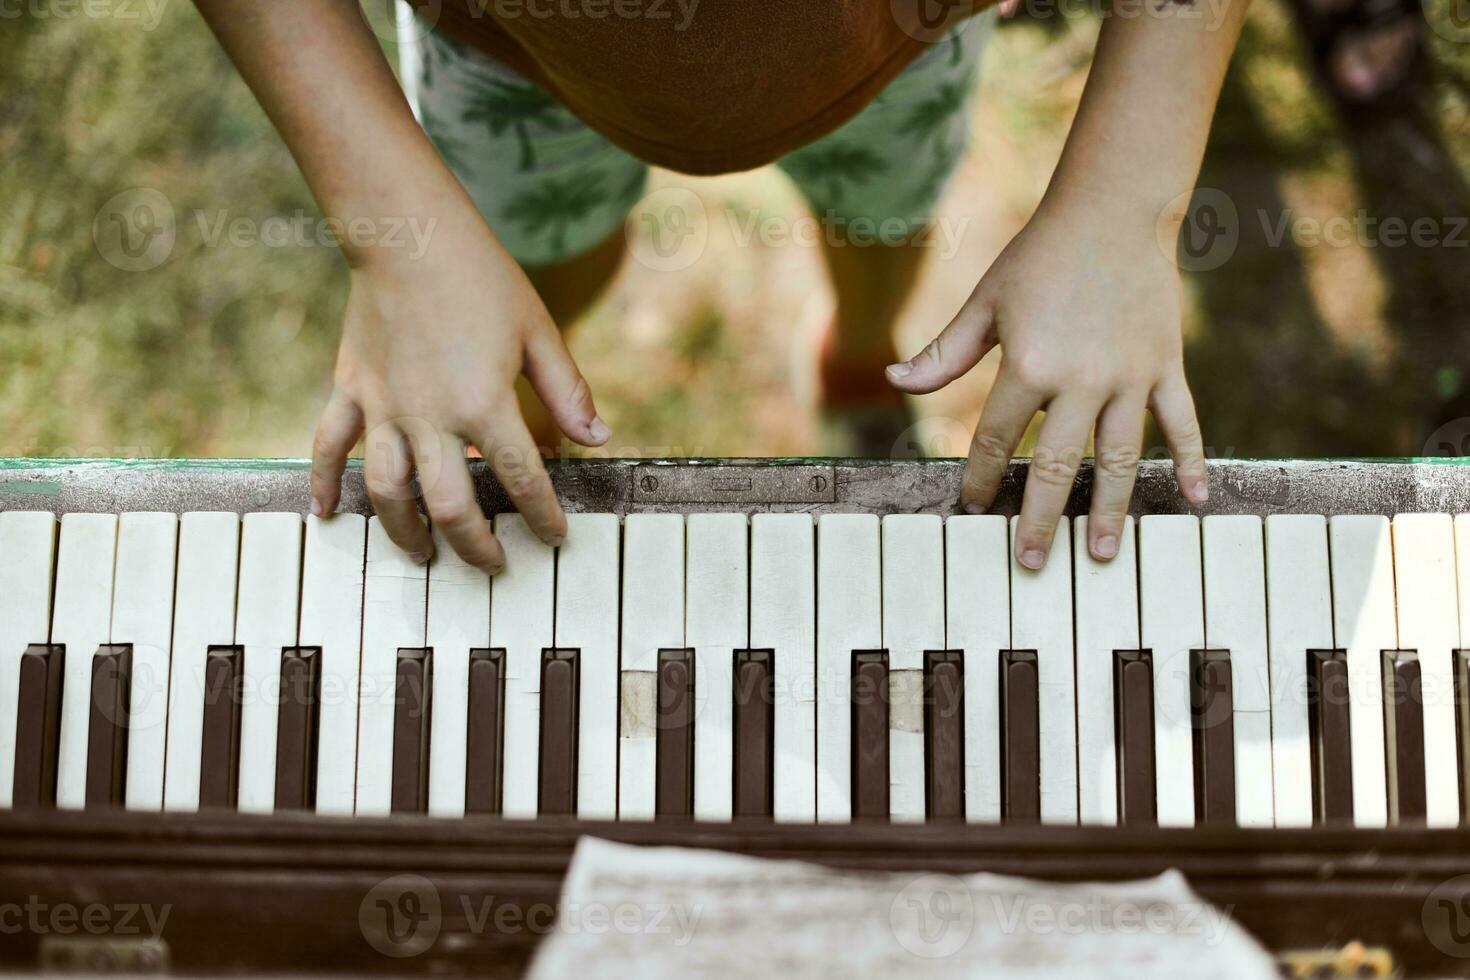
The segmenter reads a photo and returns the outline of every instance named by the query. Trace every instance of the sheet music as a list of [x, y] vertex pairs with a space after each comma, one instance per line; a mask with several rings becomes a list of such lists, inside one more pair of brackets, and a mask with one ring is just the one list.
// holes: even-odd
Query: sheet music
[[592, 976], [636, 976], [642, 979], [702, 977], [980, 977], [1053, 978], [1095, 977], [1246, 980], [1277, 976], [1272, 958], [1223, 911], [1194, 896], [1179, 872], [1123, 883], [1064, 885], [988, 874], [854, 873], [793, 861], [775, 861], [713, 851], [672, 847], [644, 848], [583, 837], [565, 881], [556, 924], [540, 948], [529, 975], [534, 980], [567, 980]]

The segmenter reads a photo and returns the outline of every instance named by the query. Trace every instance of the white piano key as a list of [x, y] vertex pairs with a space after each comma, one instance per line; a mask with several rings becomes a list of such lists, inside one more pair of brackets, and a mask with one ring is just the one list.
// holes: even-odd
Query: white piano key
[[558, 551], [556, 573], [555, 646], [579, 650], [579, 703], [577, 725], [577, 813], [582, 819], [616, 819], [617, 811], [620, 548], [621, 530], [616, 514], [569, 514], [567, 539]]
[[1073, 528], [1075, 589], [1077, 720], [1079, 815], [1081, 823], [1111, 825], [1118, 823], [1117, 760], [1113, 699], [1115, 651], [1140, 649], [1138, 588], [1134, 521], [1126, 517], [1117, 555], [1107, 563], [1094, 560], [1088, 549], [1088, 517], [1076, 517]]
[[809, 514], [756, 514], [751, 521], [751, 577], [750, 648], [774, 650], [774, 756], [773, 809], [776, 821], [813, 822], [816, 816], [815, 769], [816, 759], [815, 674], [815, 569], [814, 524]]
[[1272, 725], [1271, 732], [1276, 826], [1309, 827], [1313, 820], [1313, 783], [1307, 689], [1307, 650], [1333, 648], [1332, 604], [1326, 520], [1320, 515], [1271, 515], [1265, 520], [1265, 544]]
[[280, 676], [282, 649], [297, 645], [301, 578], [303, 523], [300, 515], [293, 513], [250, 513], [243, 516], [235, 635], [238, 644], [243, 647], [244, 699], [240, 716], [240, 737], [238, 805], [242, 812], [268, 813], [274, 809], [277, 729], [280, 699]]
[[[1073, 639], [1072, 572], [1070, 531], [1066, 517], [1060, 520], [1049, 559], [1041, 571], [1031, 571], [1013, 559], [1011, 569], [1012, 644], [1016, 649], [1037, 650], [1039, 691], [1041, 814], [1043, 823], [1076, 823], [1077, 815], [1076, 693]], [[1012, 518], [1010, 531], [1013, 556], [1017, 518]]]
[[695, 817], [700, 820], [730, 820], [733, 806], [733, 651], [748, 647], [749, 577], [748, 524], [745, 514], [691, 514], [686, 521], [687, 581], [685, 643], [695, 651]]
[[169, 691], [168, 732], [165, 766], [164, 806], [166, 810], [192, 812], [199, 807], [206, 660], [209, 646], [234, 644], [240, 529], [238, 514], [221, 512], [193, 512], [180, 517]]
[[366, 815], [387, 815], [391, 812], [393, 728], [396, 697], [397, 650], [421, 648], [426, 645], [427, 568], [415, 562], [390, 539], [377, 516], [368, 520], [363, 611], [362, 645], [357, 752], [355, 813]]
[[110, 642], [133, 646], [125, 801], [127, 809], [160, 810], [163, 802], [168, 691], [177, 546], [178, 520], [173, 513], [125, 513], [119, 516]]
[[1452, 827], [1459, 823], [1459, 793], [1451, 659], [1459, 640], [1458, 605], [1453, 521], [1448, 514], [1401, 514], [1394, 517], [1392, 526], [1398, 621], [1398, 648], [1418, 650], [1421, 667], [1425, 737], [1426, 818], [1429, 826]]
[[1209, 648], [1229, 650], [1233, 696], [1237, 822], [1244, 827], [1271, 827], [1274, 821], [1274, 796], [1272, 783], [1270, 678], [1267, 648], [1263, 534], [1260, 517], [1245, 515], [1206, 516], [1201, 523], [1204, 570], [1206, 643]]
[[[650, 819], [655, 815], [656, 767], [656, 678], [658, 650], [685, 647], [685, 562], [684, 517], [678, 514], [634, 514], [625, 519], [623, 554], [623, 622], [620, 661], [620, 700], [618, 813], [621, 819]], [[696, 689], [701, 680], [696, 672]]]
[[92, 661], [98, 648], [109, 642], [117, 524], [116, 515], [74, 513], [63, 516], [58, 547], [51, 642], [66, 645], [62, 700], [62, 717], [58, 756], [57, 805], [62, 808], [81, 809], [85, 804]]
[[363, 515], [343, 513], [324, 519], [313, 516], [306, 518], [299, 645], [321, 648], [318, 729], [316, 808], [322, 814], [349, 815], [353, 812], [356, 781], [358, 702], [360, 686], [362, 619], [367, 520]]
[[506, 554], [506, 567], [491, 583], [491, 647], [505, 649], [505, 733], [503, 763], [503, 812], [506, 817], [534, 818], [538, 810], [540, 679], [542, 652], [553, 645], [554, 627], [555, 551], [538, 540], [520, 514], [497, 514], [493, 528]]
[[0, 809], [10, 808], [13, 798], [20, 661], [28, 645], [46, 643], [50, 633], [52, 569], [55, 550], [56, 522], [51, 512], [0, 512]]
[[1397, 648], [1393, 553], [1389, 520], [1381, 516], [1334, 516], [1329, 521], [1329, 534], [1335, 647], [1346, 650], [1348, 660], [1354, 823], [1360, 827], [1384, 827], [1387, 823], [1387, 795], [1382, 673], [1382, 651]]
[[875, 650], [883, 647], [883, 554], [879, 517], [866, 514], [831, 514], [820, 517], [816, 531], [817, 557], [817, 821], [844, 822], [851, 820], [852, 712], [852, 667], [854, 650]]
[[1470, 649], [1470, 514], [1461, 513], [1454, 516], [1454, 527], [1456, 558], [1456, 577], [1459, 587], [1457, 591], [1458, 597], [1459, 649]]
[[967, 515], [950, 517], [946, 525], [946, 648], [963, 650], [965, 794], [966, 817], [969, 822], [999, 822], [1001, 814], [999, 712], [998, 684], [1000, 651], [1011, 648], [1009, 559], [1009, 538], [1006, 518], [999, 515]]
[[464, 816], [468, 738], [468, 694], [470, 649], [490, 647], [490, 578], [483, 571], [463, 561], [437, 527], [433, 529], [435, 556], [427, 570], [427, 622], [426, 645], [434, 651], [432, 657], [428, 812], [434, 816], [455, 817]]
[[883, 647], [889, 651], [890, 687], [890, 817], [895, 821], [923, 822], [926, 814], [923, 697], [924, 651], [944, 649], [945, 632], [943, 520], [937, 515], [886, 515], [882, 522], [882, 605]]
[[1160, 826], [1189, 827], [1195, 823], [1193, 748], [1193, 728], [1190, 699], [1190, 651], [1205, 648], [1202, 567], [1199, 519], [1190, 515], [1147, 515], [1138, 520], [1138, 552], [1141, 640], [1143, 648], [1152, 650], [1155, 688], [1155, 756], [1157, 815]]

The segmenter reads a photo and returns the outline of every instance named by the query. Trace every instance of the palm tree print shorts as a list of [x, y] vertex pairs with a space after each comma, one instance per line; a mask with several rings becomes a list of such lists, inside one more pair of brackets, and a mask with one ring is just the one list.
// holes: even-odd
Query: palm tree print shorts
[[[425, 130], [506, 249], [526, 268], [553, 265], [588, 251], [616, 232], [644, 193], [649, 166], [605, 138], [523, 76], [478, 50], [421, 27], [400, 31], [400, 57], [405, 90]], [[804, 195], [817, 219], [896, 244], [926, 226], [968, 143], [970, 97], [981, 50], [992, 27], [993, 11], [971, 17], [913, 61], [872, 102], [840, 128], [776, 162]]]

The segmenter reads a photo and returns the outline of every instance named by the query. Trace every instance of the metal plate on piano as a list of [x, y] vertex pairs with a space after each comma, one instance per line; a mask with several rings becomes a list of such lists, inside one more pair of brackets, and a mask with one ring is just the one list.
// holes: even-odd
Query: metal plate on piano
[[[810, 459], [628, 460], [568, 459], [547, 464], [558, 493], [568, 511], [610, 513], [712, 511], [851, 513], [957, 513], [963, 460], [826, 460]], [[1452, 458], [1387, 461], [1325, 460], [1211, 460], [1210, 501], [1191, 509], [1177, 489], [1168, 460], [1143, 460], [1131, 508], [1133, 514], [1193, 512], [1200, 514], [1380, 514], [1470, 511], [1470, 459]], [[309, 463], [290, 460], [190, 460], [0, 459], [0, 509], [65, 512], [186, 511], [309, 511]], [[510, 510], [508, 500], [482, 460], [470, 463], [481, 502], [490, 514]], [[1029, 462], [1012, 463], [992, 512], [1010, 515], [1018, 511]], [[360, 462], [353, 462], [345, 475], [341, 507], [346, 511], [371, 513]], [[1068, 515], [1085, 514], [1093, 472], [1086, 463], [1068, 504]]]

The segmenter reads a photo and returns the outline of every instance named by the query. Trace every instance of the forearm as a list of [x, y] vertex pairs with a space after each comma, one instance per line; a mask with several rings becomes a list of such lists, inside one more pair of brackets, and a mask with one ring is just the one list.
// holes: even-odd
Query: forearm
[[1128, 8], [1112, 10], [1103, 25], [1097, 51], [1079, 110], [1048, 195], [1068, 197], [1074, 191], [1093, 198], [1103, 194], [1127, 205], [1136, 204], [1155, 215], [1176, 198], [1192, 189], [1198, 175], [1211, 121], [1229, 61], [1238, 40], [1249, 0], [1120, 0]]
[[[196, 0], [197, 6], [291, 150], [324, 213], [344, 221], [413, 215], [426, 220], [464, 220], [475, 212], [465, 202], [464, 193], [419, 126], [355, 0]], [[344, 242], [349, 261], [366, 260], [366, 251]]]

